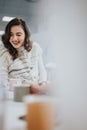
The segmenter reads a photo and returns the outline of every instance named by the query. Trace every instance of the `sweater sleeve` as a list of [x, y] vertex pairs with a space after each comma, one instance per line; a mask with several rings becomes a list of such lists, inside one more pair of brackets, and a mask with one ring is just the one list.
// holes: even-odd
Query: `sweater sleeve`
[[39, 51], [38, 56], [38, 63], [39, 77], [39, 83], [46, 82], [47, 80], [47, 74], [43, 60], [42, 53], [43, 55], [42, 51], [42, 47], [41, 49], [39, 45], [39, 48], [38, 53]]

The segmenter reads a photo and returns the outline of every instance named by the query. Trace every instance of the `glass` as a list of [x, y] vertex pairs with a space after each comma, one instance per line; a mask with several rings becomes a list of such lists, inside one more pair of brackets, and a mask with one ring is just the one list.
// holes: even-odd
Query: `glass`
[[44, 95], [32, 95], [28, 96], [25, 96], [24, 99], [25, 104], [26, 108], [26, 118], [25, 116], [26, 122], [26, 130], [53, 130], [54, 128], [55, 112], [55, 103], [56, 99], [52, 97]]

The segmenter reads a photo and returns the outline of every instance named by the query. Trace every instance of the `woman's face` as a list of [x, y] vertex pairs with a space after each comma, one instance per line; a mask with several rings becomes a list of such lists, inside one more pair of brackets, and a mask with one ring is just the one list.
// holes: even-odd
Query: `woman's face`
[[18, 48], [24, 45], [25, 35], [25, 33], [23, 29], [20, 25], [14, 25], [16, 26], [12, 26], [10, 32], [10, 39], [9, 40], [13, 47], [17, 49]]

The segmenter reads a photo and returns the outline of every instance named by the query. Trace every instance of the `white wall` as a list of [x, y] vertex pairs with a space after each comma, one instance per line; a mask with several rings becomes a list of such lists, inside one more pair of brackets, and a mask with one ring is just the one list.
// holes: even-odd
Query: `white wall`
[[48, 5], [46, 1], [44, 2], [43, 3], [42, 9], [44, 20], [42, 20], [40, 25], [38, 34], [34, 34], [33, 37], [35, 40], [39, 41], [39, 42], [43, 48], [44, 52], [45, 52], [44, 57], [46, 62], [51, 61], [52, 61], [56, 62], [57, 66], [57, 68], [54, 76], [55, 85], [54, 83], [53, 89], [56, 91], [53, 91], [55, 95], [57, 95], [60, 102], [60, 124], [57, 129], [60, 130], [86, 130], [87, 128], [87, 93], [86, 95], [87, 87], [87, 1], [85, 0], [52, 0], [48, 1]]

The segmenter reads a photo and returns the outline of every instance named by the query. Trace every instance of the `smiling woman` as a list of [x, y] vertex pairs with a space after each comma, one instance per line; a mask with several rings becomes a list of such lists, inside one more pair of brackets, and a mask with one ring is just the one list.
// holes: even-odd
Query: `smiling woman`
[[3, 43], [0, 48], [1, 48], [0, 55], [0, 61], [1, 61], [3, 65], [3, 69], [0, 70], [0, 71], [4, 72], [7, 77], [7, 79], [15, 78], [18, 79], [18, 78], [25, 82], [26, 83], [30, 86], [30, 92], [34, 94], [41, 94], [46, 92], [46, 88], [47, 74], [44, 65], [42, 57], [42, 50], [39, 45], [39, 44], [30, 40], [30, 33], [27, 26], [25, 21], [23, 19], [19, 18], [14, 18], [8, 23], [5, 29], [5, 33], [2, 36], [2, 43]]

